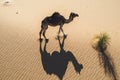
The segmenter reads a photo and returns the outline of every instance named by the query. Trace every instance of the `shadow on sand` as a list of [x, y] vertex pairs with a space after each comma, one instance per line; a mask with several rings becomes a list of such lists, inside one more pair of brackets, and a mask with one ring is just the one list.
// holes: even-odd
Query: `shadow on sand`
[[110, 77], [114, 80], [118, 80], [118, 78], [115, 68], [113, 60], [109, 54], [108, 56], [109, 52], [107, 51], [103, 51], [99, 52], [98, 58], [99, 56], [100, 65], [103, 66], [105, 74], [108, 74], [109, 76]]
[[67, 68], [68, 64], [68, 62], [70, 62], [71, 61], [73, 65], [76, 72], [79, 73], [80, 73], [81, 69], [83, 69], [83, 65], [78, 63], [78, 62], [75, 57], [71, 51], [65, 51], [64, 48], [64, 42], [66, 38], [64, 37], [61, 42], [59, 37], [58, 40], [60, 48], [60, 51], [53, 51], [51, 56], [49, 52], [47, 52], [46, 47], [48, 42], [46, 40], [43, 48], [42, 50], [42, 44], [43, 40], [42, 43], [40, 40], [40, 49], [41, 59], [43, 67], [43, 68], [46, 72], [46, 73], [50, 75], [53, 74], [57, 75], [58, 76], [60, 80], [62, 80]]

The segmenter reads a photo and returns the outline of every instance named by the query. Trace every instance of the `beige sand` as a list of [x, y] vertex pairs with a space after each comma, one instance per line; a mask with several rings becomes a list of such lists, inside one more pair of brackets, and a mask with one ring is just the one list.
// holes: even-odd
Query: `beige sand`
[[[99, 66], [98, 54], [91, 46], [91, 40], [94, 35], [99, 33], [102, 32], [106, 32], [110, 35], [111, 39], [111, 44], [108, 50], [109, 50], [110, 54], [114, 60], [119, 79], [120, 79], [120, 30], [119, 32], [120, 26], [120, 1], [118, 0], [85, 0], [87, 1], [81, 0], [59, 0], [61, 1], [53, 0], [35, 0], [35, 2], [31, 0], [15, 0], [10, 4], [12, 5], [3, 5], [1, 0], [0, 5], [0, 80], [58, 80], [58, 77], [55, 75], [47, 75], [45, 71], [43, 69], [41, 61], [41, 56], [39, 52], [39, 40], [38, 42], [40, 28], [40, 24], [43, 18], [47, 16], [47, 15], [51, 15], [54, 11], [58, 11], [62, 14], [63, 14], [67, 19], [71, 11], [74, 12], [78, 13], [81, 17], [75, 19], [74, 21], [68, 24], [64, 25], [64, 30], [68, 35], [67, 39], [65, 41], [65, 45], [64, 49], [67, 51], [71, 51], [78, 61], [79, 63], [83, 64], [84, 67], [80, 74], [80, 75], [76, 73], [71, 62], [68, 65], [68, 67], [65, 74], [63, 78], [63, 80], [110, 80], [109, 76], [105, 76], [103, 68]], [[59, 51], [59, 46], [58, 42], [55, 38], [57, 34], [58, 28], [49, 27], [46, 34], [49, 39], [49, 42], [47, 46], [47, 51], [51, 53], [56, 50]]]

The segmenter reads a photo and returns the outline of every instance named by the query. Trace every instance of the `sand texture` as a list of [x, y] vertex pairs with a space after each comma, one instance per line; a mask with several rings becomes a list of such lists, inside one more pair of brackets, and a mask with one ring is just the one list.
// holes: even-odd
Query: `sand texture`
[[[42, 61], [42, 57], [40, 51], [39, 32], [41, 28], [40, 26], [42, 21], [44, 17], [51, 15], [54, 11], [57, 11], [64, 15], [66, 19], [67, 18], [69, 17], [70, 12], [75, 12], [79, 14], [79, 17], [75, 18], [71, 23], [67, 24], [65, 24], [63, 28], [65, 32], [68, 36], [67, 37], [64, 41], [64, 46], [63, 48], [65, 52], [70, 51], [72, 55], [78, 62], [78, 63], [83, 65], [83, 69], [81, 70], [80, 74], [76, 73], [74, 66], [70, 60], [68, 63], [67, 67], [64, 77], [63, 75], [63, 80], [111, 80], [110, 76], [105, 75], [103, 67], [101, 67], [99, 61], [98, 56], [98, 52], [94, 50], [91, 46], [91, 41], [95, 34], [99, 34], [101, 32], [105, 32], [109, 34], [111, 38], [110, 47], [109, 45], [108, 50], [113, 60], [115, 65], [115, 69], [118, 75], [118, 80], [120, 79], [120, 5], [120, 1], [114, 0], [107, 0], [103, 1], [97, 0], [92, 0], [91, 2], [88, 0], [85, 1], [81, 0], [80, 1], [76, 0], [64, 1], [65, 0], [60, 1], [52, 0], [51, 1], [47, 0], [41, 1], [43, 0], [36, 0], [36, 2], [27, 0], [14, 0], [11, 5], [3, 5], [2, 0], [1, 0], [0, 7], [0, 80], [59, 80], [58, 76], [54, 74], [48, 75], [50, 74], [47, 74], [43, 67]], [[50, 27], [50, 25], [46, 33], [47, 38], [49, 38], [49, 41], [46, 46], [46, 50], [51, 56], [53, 52], [56, 51], [60, 52], [60, 47], [59, 42], [56, 38], [59, 27]], [[44, 48], [45, 41], [43, 40], [41, 47]], [[58, 66], [62, 66], [61, 62]], [[56, 67], [57, 71], [58, 70], [60, 69]], [[61, 43], [63, 38], [61, 38]], [[55, 65], [53, 64], [51, 63], [51, 65]], [[60, 58], [56, 59], [57, 60]]]

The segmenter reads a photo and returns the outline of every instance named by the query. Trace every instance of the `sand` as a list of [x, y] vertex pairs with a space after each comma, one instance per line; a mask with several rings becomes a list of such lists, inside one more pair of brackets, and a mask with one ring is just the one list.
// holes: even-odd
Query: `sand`
[[[67, 24], [64, 25], [64, 30], [67, 35], [68, 35], [66, 40], [65, 41], [64, 46], [64, 50], [69, 51], [73, 52], [72, 53], [80, 64], [82, 64], [84, 68], [81, 70], [80, 74], [76, 73], [73, 66], [71, 62], [68, 63], [67, 69], [64, 76], [63, 75], [63, 80], [110, 80], [109, 76], [105, 75], [103, 68], [101, 67], [99, 63], [98, 54], [91, 46], [91, 41], [95, 34], [99, 34], [101, 32], [105, 32], [109, 34], [111, 38], [110, 46], [109, 46], [108, 50], [110, 54], [114, 61], [115, 67], [118, 75], [118, 79], [120, 79], [120, 40], [120, 30], [119, 32], [120, 25], [119, 20], [120, 22], [120, 1], [109, 0], [101, 1], [97, 0], [88, 1], [90, 0], [84, 1], [73, 0], [67, 1], [54, 1], [56, 0], [48, 1], [46, 0], [42, 1], [36, 0], [36, 2], [27, 0], [23, 0], [19, 1], [20, 0], [13, 1], [11, 5], [3, 5], [1, 0], [0, 5], [0, 80], [59, 80], [59, 78], [55, 75], [54, 74], [50, 75], [45, 72], [43, 68], [39, 47], [39, 34], [41, 22], [44, 17], [51, 15], [54, 11], [58, 11], [62, 14], [67, 18], [69, 17], [70, 12], [74, 12], [78, 13], [80, 17], [74, 19], [71, 23]], [[46, 49], [51, 55], [53, 51], [59, 51], [60, 47], [58, 42], [59, 41], [54, 38], [57, 36], [58, 28], [60, 27], [56, 26], [58, 27], [50, 27], [47, 31], [46, 35], [49, 39]], [[43, 47], [44, 45], [44, 40], [42, 46]]]

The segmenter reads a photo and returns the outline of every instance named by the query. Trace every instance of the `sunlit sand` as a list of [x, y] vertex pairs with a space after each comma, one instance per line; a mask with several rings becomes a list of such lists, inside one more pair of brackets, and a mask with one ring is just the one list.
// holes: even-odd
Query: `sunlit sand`
[[[63, 15], [66, 19], [68, 19], [71, 12], [75, 12], [75, 13], [79, 14], [79, 17], [75, 18], [72, 22], [63, 26], [64, 31], [67, 35], [67, 37], [64, 43], [64, 50], [72, 52], [72, 53], [78, 62], [78, 63], [83, 65], [83, 69], [81, 70], [80, 74], [76, 72], [72, 63], [73, 62], [68, 63], [66, 71], [63, 77], [63, 80], [110, 80], [110, 77], [106, 75], [105, 74], [103, 69], [100, 65], [97, 51], [94, 50], [91, 45], [91, 41], [95, 34], [99, 34], [101, 32], [105, 32], [109, 34], [111, 38], [110, 47], [109, 45], [108, 50], [114, 61], [116, 70], [118, 75], [118, 79], [120, 79], [120, 40], [120, 30], [119, 32], [120, 24], [120, 1], [116, 0], [107, 0], [103, 1], [97, 0], [89, 0], [85, 1], [81, 0], [80, 1], [76, 0], [72, 1], [72, 0], [67, 1], [61, 0], [62, 1], [52, 0], [43, 0], [45, 1], [39, 0], [34, 1], [26, 0], [9, 0], [11, 1], [9, 5], [4, 5], [3, 2], [5, 0], [1, 0], [0, 3], [0, 80], [59, 80], [58, 76], [54, 74], [49, 75], [46, 72], [43, 68], [40, 52], [39, 34], [41, 27], [41, 22], [46, 16], [50, 16], [53, 12], [57, 11]], [[55, 27], [49, 27], [46, 33], [46, 37], [49, 38], [49, 42], [47, 44], [46, 49], [48, 53], [52, 55], [52, 52], [57, 51], [59, 52], [60, 50], [59, 42], [56, 38], [58, 33], [59, 26]], [[42, 47], [44, 47], [44, 41], [43, 39]], [[62, 36], [62, 33], [59, 35]], [[63, 39], [63, 37], [60, 38]]]

